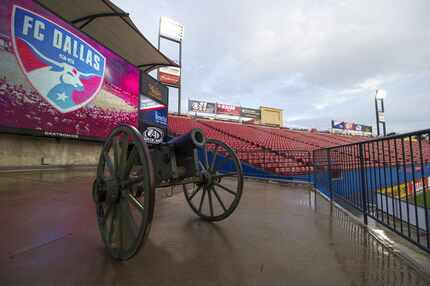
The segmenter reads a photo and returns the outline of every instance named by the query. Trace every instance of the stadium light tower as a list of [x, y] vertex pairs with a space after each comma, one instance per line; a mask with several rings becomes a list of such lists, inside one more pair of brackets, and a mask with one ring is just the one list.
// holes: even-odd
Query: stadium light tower
[[158, 50], [160, 50], [161, 40], [162, 39], [178, 44], [179, 48], [179, 67], [159, 67], [157, 75], [158, 79], [161, 83], [174, 88], [177, 88], [178, 92], [178, 114], [181, 114], [181, 90], [182, 68], [182, 44], [184, 33], [184, 26], [181, 24], [167, 17], [162, 16], [160, 19], [159, 31], [158, 40]]
[[386, 93], [383, 89], [376, 90], [375, 99], [375, 107], [376, 115], [377, 131], [377, 135], [380, 136], [380, 126], [382, 123], [383, 127], [383, 136], [386, 136], [386, 126], [384, 112], [385, 111], [384, 106], [384, 98], [386, 97]]

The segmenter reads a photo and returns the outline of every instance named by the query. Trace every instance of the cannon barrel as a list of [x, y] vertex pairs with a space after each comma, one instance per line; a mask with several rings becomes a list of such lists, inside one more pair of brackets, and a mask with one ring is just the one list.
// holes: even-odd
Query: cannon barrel
[[175, 152], [179, 152], [184, 153], [191, 152], [194, 148], [199, 147], [203, 147], [206, 142], [206, 137], [203, 132], [200, 128], [194, 128], [189, 132], [182, 135], [174, 138], [169, 141], [168, 144], [174, 147], [175, 151]]

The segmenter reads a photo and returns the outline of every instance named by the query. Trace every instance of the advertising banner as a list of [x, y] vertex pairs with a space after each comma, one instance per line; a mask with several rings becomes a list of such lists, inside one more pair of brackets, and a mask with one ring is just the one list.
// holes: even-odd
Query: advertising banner
[[217, 103], [216, 106], [216, 113], [219, 114], [224, 114], [229, 115], [240, 116], [241, 112], [241, 108], [238, 106], [223, 104]]
[[141, 95], [141, 103], [140, 112], [144, 112], [145, 114], [145, 123], [157, 124], [165, 126], [167, 126], [167, 120], [168, 110], [167, 105], [162, 104], [155, 101], [154, 100], [143, 95]]
[[174, 67], [160, 67], [158, 73], [158, 80], [163, 84], [164, 84], [175, 87], [179, 87], [180, 85], [180, 68]]
[[372, 133], [372, 128], [371, 126], [361, 125], [360, 124], [361, 128], [361, 131], [367, 133]]
[[345, 129], [345, 126], [343, 121], [336, 121], [332, 120], [331, 123], [331, 127], [335, 129], [343, 129], [341, 130]]
[[241, 107], [240, 110], [240, 116], [242, 117], [246, 117], [250, 118], [259, 119], [261, 118], [261, 113], [260, 109], [256, 109], [248, 108]]
[[143, 135], [144, 141], [149, 144], [159, 144], [163, 142], [167, 136], [168, 114], [168, 88], [160, 83], [149, 75], [142, 74], [141, 89], [139, 115], [139, 129]]
[[372, 133], [372, 128], [373, 127], [360, 124], [353, 123], [342, 121], [338, 121], [332, 120], [332, 128], [335, 129], [350, 131], [355, 131], [363, 133]]
[[167, 87], [163, 85], [151, 76], [145, 73], [141, 73], [141, 94], [145, 95], [145, 96], [165, 105], [168, 105], [168, 89]]
[[144, 110], [139, 111], [139, 130], [143, 135], [145, 143], [152, 144], [159, 144], [165, 141], [167, 134], [167, 125], [168, 109], [166, 105], [158, 109]]
[[164, 140], [165, 135], [166, 137], [165, 129], [153, 126], [146, 126], [142, 132], [144, 140], [147, 144], [159, 144], [163, 142]]
[[193, 100], [189, 100], [188, 103], [188, 111], [191, 112], [211, 113], [215, 113], [215, 107], [216, 107], [215, 103], [201, 101]]
[[162, 143], [167, 135], [168, 115], [168, 106], [160, 103], [148, 97], [141, 95], [141, 104], [139, 112], [139, 129], [143, 135], [145, 143], [153, 144], [157, 144]]
[[417, 194], [417, 195], [428, 189], [429, 184], [430, 180], [430, 177], [424, 177], [424, 180], [422, 178], [418, 178], [415, 180], [415, 184], [411, 181], [397, 185], [395, 185], [383, 188], [377, 190], [377, 192], [385, 194], [391, 197], [401, 198], [402, 199], [410, 195]]
[[113, 128], [120, 124], [129, 124], [137, 127], [138, 122], [137, 117], [139, 86], [139, 70], [111, 51], [84, 34], [63, 20], [29, 0], [0, 0], [0, 33], [2, 41], [0, 48], [0, 128], [45, 135], [80, 138], [84, 137], [102, 139], [107, 137]]

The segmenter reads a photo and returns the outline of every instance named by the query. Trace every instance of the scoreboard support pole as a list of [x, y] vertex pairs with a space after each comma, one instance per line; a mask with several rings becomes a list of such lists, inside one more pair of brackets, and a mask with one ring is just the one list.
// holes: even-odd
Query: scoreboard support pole
[[182, 76], [182, 41], [180, 41], [179, 44], [179, 58], [180, 74], [178, 90], [178, 113], [180, 116], [181, 112], [181, 94]]
[[384, 101], [383, 97], [378, 97], [378, 90], [376, 90], [375, 101], [375, 105], [377, 134], [378, 137], [381, 136], [380, 126], [382, 123], [382, 135], [385, 136], [386, 136], [386, 126], [385, 117], [381, 119], [381, 115], [384, 116], [385, 109], [384, 106]]
[[[159, 30], [158, 39], [158, 50], [160, 50], [161, 44], [161, 38], [168, 41], [178, 44], [179, 52], [179, 57], [178, 62], [180, 70], [179, 77], [179, 81], [178, 86], [174, 85], [164, 84], [170, 87], [175, 88], [178, 90], [178, 113], [180, 116], [181, 112], [181, 95], [182, 75], [182, 39], [180, 40], [176, 40], [162, 35], [160, 30], [161, 28], [161, 18], [160, 20]], [[157, 70], [157, 76], [158, 80], [160, 80], [159, 75], [159, 70]]]

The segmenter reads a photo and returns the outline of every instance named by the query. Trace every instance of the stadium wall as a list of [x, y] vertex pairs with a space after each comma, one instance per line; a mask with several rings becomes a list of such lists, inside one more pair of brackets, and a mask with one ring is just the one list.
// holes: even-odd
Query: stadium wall
[[101, 148], [102, 143], [96, 142], [57, 138], [39, 137], [20, 135], [1, 134], [0, 139], [0, 170], [32, 169], [37, 168], [91, 166], [96, 166]]
[[[389, 193], [392, 185], [396, 194], [397, 190], [397, 186], [406, 182], [410, 182], [415, 178], [416, 182], [420, 183], [422, 179], [421, 170], [415, 170], [413, 175], [413, 169], [411, 165], [405, 165], [405, 172], [403, 171], [403, 167], [399, 167], [399, 178], [397, 178], [397, 173], [396, 166], [378, 167], [367, 167], [364, 173], [366, 180], [366, 191], [375, 194], [379, 191], [384, 194], [383, 188], [387, 188]], [[346, 170], [341, 172], [340, 178], [332, 178], [332, 191], [343, 196], [359, 196], [361, 192], [360, 172], [356, 170]], [[317, 177], [319, 183], [318, 185], [318, 189], [328, 196], [329, 194], [329, 175], [326, 169], [322, 171], [317, 171], [313, 174]], [[430, 177], [430, 164], [425, 164], [423, 170], [424, 177]], [[347, 184], [349, 194], [345, 193], [345, 188]], [[350, 184], [351, 182], [355, 182], [355, 184]]]

